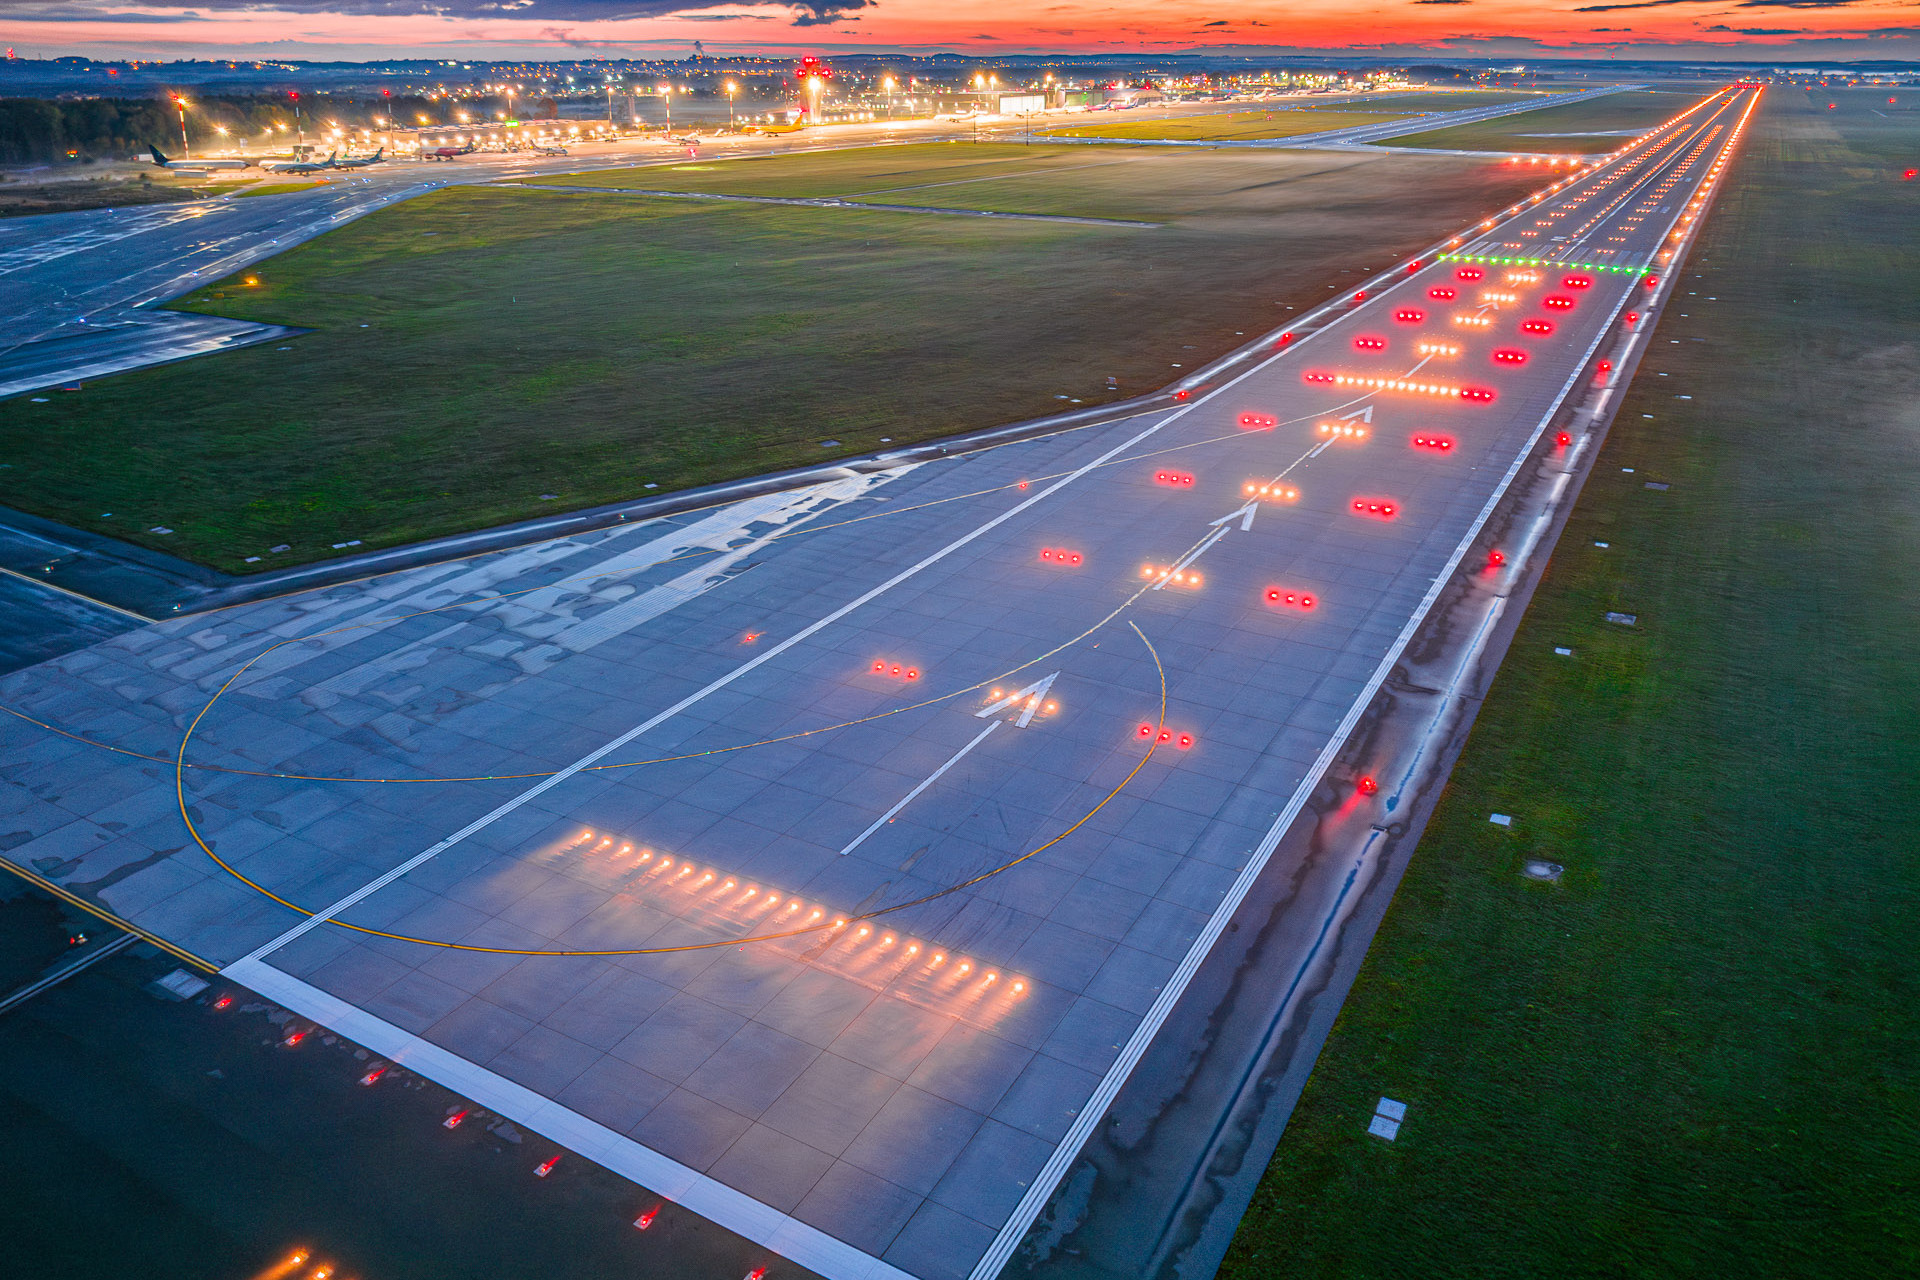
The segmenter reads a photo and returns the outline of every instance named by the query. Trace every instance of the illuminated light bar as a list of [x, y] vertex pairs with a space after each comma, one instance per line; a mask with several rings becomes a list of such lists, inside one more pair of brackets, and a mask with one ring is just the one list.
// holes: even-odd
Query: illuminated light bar
[[1446, 286], [1436, 286], [1428, 290], [1429, 298], [1439, 301], [1453, 301], [1457, 296], [1457, 290]]
[[[1484, 278], [1484, 271], [1475, 267], [1462, 267], [1456, 270], [1456, 276], [1459, 280], [1467, 282], [1479, 281]], [[1452, 255], [1441, 255], [1448, 258]]]
[[1249, 480], [1242, 490], [1247, 496], [1259, 498], [1264, 501], [1297, 502], [1301, 493], [1296, 487], [1282, 483], [1253, 481]]
[[1437, 434], [1423, 434], [1411, 436], [1411, 442], [1414, 447], [1441, 452], [1451, 451], [1455, 446], [1453, 437]]
[[1490, 403], [1496, 398], [1496, 394], [1492, 389], [1476, 387], [1467, 387], [1460, 390], [1460, 398], [1469, 401], [1483, 403]]
[[1338, 422], [1324, 421], [1316, 424], [1315, 433], [1323, 439], [1350, 440], [1356, 442], [1367, 438], [1370, 434], [1370, 429], [1362, 424], [1350, 421]]
[[1454, 356], [1459, 354], [1461, 349], [1457, 344], [1438, 341], [1421, 341], [1416, 346], [1416, 353], [1425, 356]]
[[[1302, 375], [1305, 382], [1331, 384], [1336, 381], [1336, 375], [1322, 371], [1307, 371]], [[1247, 425], [1247, 418], [1251, 415], [1242, 415], [1242, 426]]]
[[1524, 283], [1539, 283], [1541, 276], [1536, 270], [1510, 270], [1505, 273], [1504, 278], [1506, 282], [1511, 284]]
[[1452, 316], [1452, 322], [1457, 325], [1472, 327], [1490, 327], [1493, 322], [1488, 316], [1459, 313]]
[[1543, 336], [1551, 334], [1554, 330], [1553, 322], [1540, 319], [1529, 319], [1521, 323], [1519, 327], [1521, 331], [1529, 334]]
[[1415, 324], [1423, 322], [1427, 315], [1422, 309], [1407, 307], [1395, 309], [1394, 318], [1397, 322]]
[[1083, 558], [1081, 554], [1075, 551], [1053, 548], [1043, 548], [1038, 555], [1041, 561], [1055, 564], [1077, 566], [1081, 564]]
[[1161, 744], [1169, 744], [1183, 750], [1191, 748], [1194, 740], [1191, 734], [1177, 732], [1163, 728], [1158, 728], [1150, 724], [1141, 724], [1136, 732], [1138, 738], [1144, 740], [1154, 740]]
[[1160, 471], [1155, 473], [1155, 483], [1170, 487], [1191, 487], [1194, 482], [1193, 474], [1177, 471]]
[[1367, 498], [1354, 498], [1350, 505], [1350, 509], [1354, 514], [1369, 518], [1381, 520], [1392, 520], [1398, 515], [1398, 506], [1390, 500]]
[[1491, 353], [1491, 359], [1496, 363], [1515, 366], [1525, 364], [1528, 358], [1528, 353], [1522, 350], [1514, 349], [1498, 349]]
[[1202, 576], [1198, 571], [1173, 569], [1172, 567], [1147, 564], [1142, 566], [1141, 577], [1146, 580], [1157, 581], [1170, 585], [1194, 589], [1204, 584]]
[[1316, 380], [1330, 381], [1334, 386], [1357, 388], [1375, 391], [1401, 391], [1449, 398], [1489, 401], [1494, 397], [1490, 390], [1458, 387], [1450, 384], [1342, 374], [1332, 374]]
[[1387, 347], [1386, 339], [1372, 335], [1360, 335], [1353, 340], [1353, 345], [1356, 349], [1366, 351], [1385, 351]]
[[1570, 275], [1561, 280], [1562, 287], [1572, 289], [1583, 289], [1590, 288], [1593, 283], [1592, 277], [1583, 275]]
[[1277, 587], [1269, 587], [1265, 593], [1266, 604], [1283, 607], [1306, 611], [1312, 611], [1316, 606], [1315, 597], [1309, 593], [1287, 590]]
[[914, 667], [895, 662], [884, 660], [877, 660], [871, 664], [870, 671], [875, 674], [887, 675], [893, 678], [912, 681], [920, 679], [920, 672]]
[[[1275, 415], [1253, 412], [1245, 412], [1239, 415], [1238, 424], [1244, 430], [1272, 430], [1279, 424]], [[1325, 381], [1330, 379], [1325, 377], [1318, 377], [1310, 373], [1306, 376], [1308, 381]]]
[[[1544, 258], [1522, 258], [1451, 254], [1438, 254], [1438, 260], [1503, 265], [1548, 267], [1556, 269], [1633, 274], [1646, 274], [1648, 267], [1615, 264], [1583, 263], [1562, 262]], [[1480, 275], [1469, 276], [1461, 273], [1474, 268], [1461, 268], [1455, 273], [1462, 279], [1481, 279]]]
[[1519, 301], [1518, 295], [1511, 292], [1488, 290], [1481, 293], [1480, 298], [1482, 303], [1514, 303]]
[[1573, 309], [1575, 305], [1574, 299], [1561, 295], [1554, 295], [1542, 299], [1541, 304], [1545, 308], [1564, 311]]

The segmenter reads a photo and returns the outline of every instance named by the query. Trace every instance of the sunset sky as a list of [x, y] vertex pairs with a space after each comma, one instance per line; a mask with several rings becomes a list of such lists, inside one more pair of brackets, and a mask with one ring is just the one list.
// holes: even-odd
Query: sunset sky
[[633, 0], [216, 0], [207, 3], [100, 0], [0, 0], [0, 34], [24, 56], [361, 58], [383, 56], [514, 58], [683, 55], [700, 39], [709, 53], [886, 50], [970, 53], [1231, 50], [1286, 52], [1347, 51], [1399, 58], [1423, 54], [1531, 59], [1558, 57], [1763, 58], [1789, 61], [1920, 58], [1920, 0], [1389, 0], [1360, 8], [1337, 0], [1247, 0], [1182, 16], [1149, 0], [1075, 0], [1019, 6], [1000, 0], [767, 0], [763, 3]]

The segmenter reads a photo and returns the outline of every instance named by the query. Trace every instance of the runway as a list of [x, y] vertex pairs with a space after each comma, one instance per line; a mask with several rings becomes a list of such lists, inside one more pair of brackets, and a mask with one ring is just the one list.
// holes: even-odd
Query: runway
[[[1324, 921], [1262, 957], [1280, 987], [1346, 917], [1348, 866], [1295, 856], [1287, 832], [1315, 802], [1385, 825], [1385, 799], [1330, 771], [1449, 583], [1492, 567], [1483, 531], [1519, 472], [1562, 446], [1550, 430], [1570, 396], [1609, 382], [1596, 353], [1652, 322], [1665, 275], [1756, 95], [1721, 93], [1592, 172], [1567, 179], [1312, 317], [1223, 385], [1147, 417], [146, 627], [0, 681], [0, 702], [72, 736], [13, 720], [6, 727], [8, 857], [213, 963], [235, 980], [829, 1277], [990, 1277], [1003, 1272], [1124, 1089], [1178, 1088], [1179, 1050], [1156, 1055], [1163, 1029], [1206, 1019], [1181, 998], [1269, 999], [1192, 985], [1250, 896], [1300, 903]], [[1201, 1137], [1152, 1164], [1192, 1180], [1214, 1143]], [[1114, 1275], [1163, 1249], [1151, 1233], [1108, 1247]]]

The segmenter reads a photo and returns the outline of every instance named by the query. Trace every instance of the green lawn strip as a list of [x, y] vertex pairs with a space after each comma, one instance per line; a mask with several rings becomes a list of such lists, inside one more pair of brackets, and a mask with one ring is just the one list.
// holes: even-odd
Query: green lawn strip
[[234, 192], [236, 198], [264, 196], [307, 190], [318, 184], [310, 182], [290, 182], [286, 183], [269, 183]]
[[[1141, 169], [1128, 198], [1165, 225], [1149, 230], [463, 187], [396, 205], [250, 269], [182, 300], [183, 309], [312, 329], [300, 337], [88, 383], [78, 395], [0, 401], [0, 502], [237, 571], [258, 570], [341, 554], [332, 543], [358, 541], [364, 549], [806, 463], [1014, 420], [1152, 389], [1330, 295], [1328, 281], [1355, 280], [1526, 190], [1526, 181], [1476, 164], [1417, 157], [1205, 155], [1198, 166]], [[1044, 200], [1069, 205], [1089, 174], [1064, 172]]]
[[1160, 120], [1060, 126], [1046, 130], [1049, 136], [1186, 141], [1226, 141], [1280, 138], [1371, 124], [1383, 123], [1409, 118], [1405, 113], [1378, 113], [1302, 111], [1253, 112], [1182, 117]]
[[[1568, 154], [1596, 154], [1614, 151], [1632, 141], [1630, 136], [1602, 136], [1615, 130], [1649, 128], [1679, 114], [1704, 95], [1669, 91], [1643, 90], [1618, 93], [1579, 102], [1394, 138], [1384, 145], [1461, 150], [1511, 151]], [[1580, 136], [1538, 136], [1557, 134], [1577, 135], [1586, 128], [1602, 132]]]
[[[1834, 119], [1781, 92], [1770, 95], [1663, 321], [1556, 554], [1222, 1270], [1222, 1277], [1863, 1277], [1913, 1273], [1920, 1261], [1920, 857], [1919, 526], [1916, 522], [1920, 265], [1901, 171], [1911, 134], [1868, 113], [1861, 90]], [[1410, 1104], [1394, 1144], [1364, 1132], [1381, 1095]], [[1528, 857], [1564, 865], [1559, 885], [1523, 879]], [[1608, 610], [1638, 615], [1632, 628], [1606, 623]]]

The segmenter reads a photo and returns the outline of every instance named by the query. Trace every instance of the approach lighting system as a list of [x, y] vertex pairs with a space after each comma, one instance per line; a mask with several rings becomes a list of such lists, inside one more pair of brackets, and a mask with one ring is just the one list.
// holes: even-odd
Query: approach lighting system
[[1414, 447], [1444, 453], [1452, 450], [1456, 443], [1452, 437], [1440, 434], [1422, 433], [1411, 436], [1411, 442]]
[[[1275, 415], [1250, 411], [1241, 413], [1238, 419], [1238, 426], [1244, 430], [1271, 430], [1277, 427], [1278, 421]], [[1315, 381], [1331, 380], [1330, 375], [1324, 379], [1308, 378]]]
[[1350, 510], [1355, 514], [1364, 518], [1386, 521], [1394, 519], [1398, 513], [1398, 506], [1389, 499], [1357, 497], [1350, 502]]
[[1369, 335], [1360, 335], [1353, 340], [1353, 345], [1357, 350], [1378, 352], [1387, 350], [1387, 343], [1385, 339], [1377, 336]]
[[1528, 356], [1526, 352], [1518, 349], [1496, 349], [1490, 356], [1495, 363], [1513, 366], [1522, 365], [1526, 363]]
[[1451, 301], [1457, 298], [1458, 294], [1455, 288], [1444, 286], [1436, 286], [1428, 290], [1429, 298], [1439, 301]]
[[1263, 501], [1270, 501], [1290, 503], [1299, 501], [1300, 493], [1297, 487], [1279, 482], [1249, 480], [1242, 490], [1247, 496], [1257, 498]]
[[1039, 553], [1039, 558], [1042, 562], [1064, 566], [1079, 566], [1083, 559], [1082, 554], [1076, 551], [1054, 548], [1042, 548]]
[[[1552, 334], [1554, 330], [1553, 322], [1542, 319], [1529, 319], [1521, 323], [1519, 327], [1521, 332], [1537, 336], [1546, 336]], [[1628, 313], [1629, 318], [1628, 323], [1633, 323], [1633, 313]]]
[[1421, 309], [1409, 307], [1395, 309], [1394, 318], [1397, 322], [1409, 324], [1417, 324], [1423, 322], [1427, 314]]
[[1289, 608], [1302, 611], [1312, 611], [1316, 606], [1315, 597], [1309, 593], [1272, 586], [1265, 590], [1265, 602], [1271, 606]]

